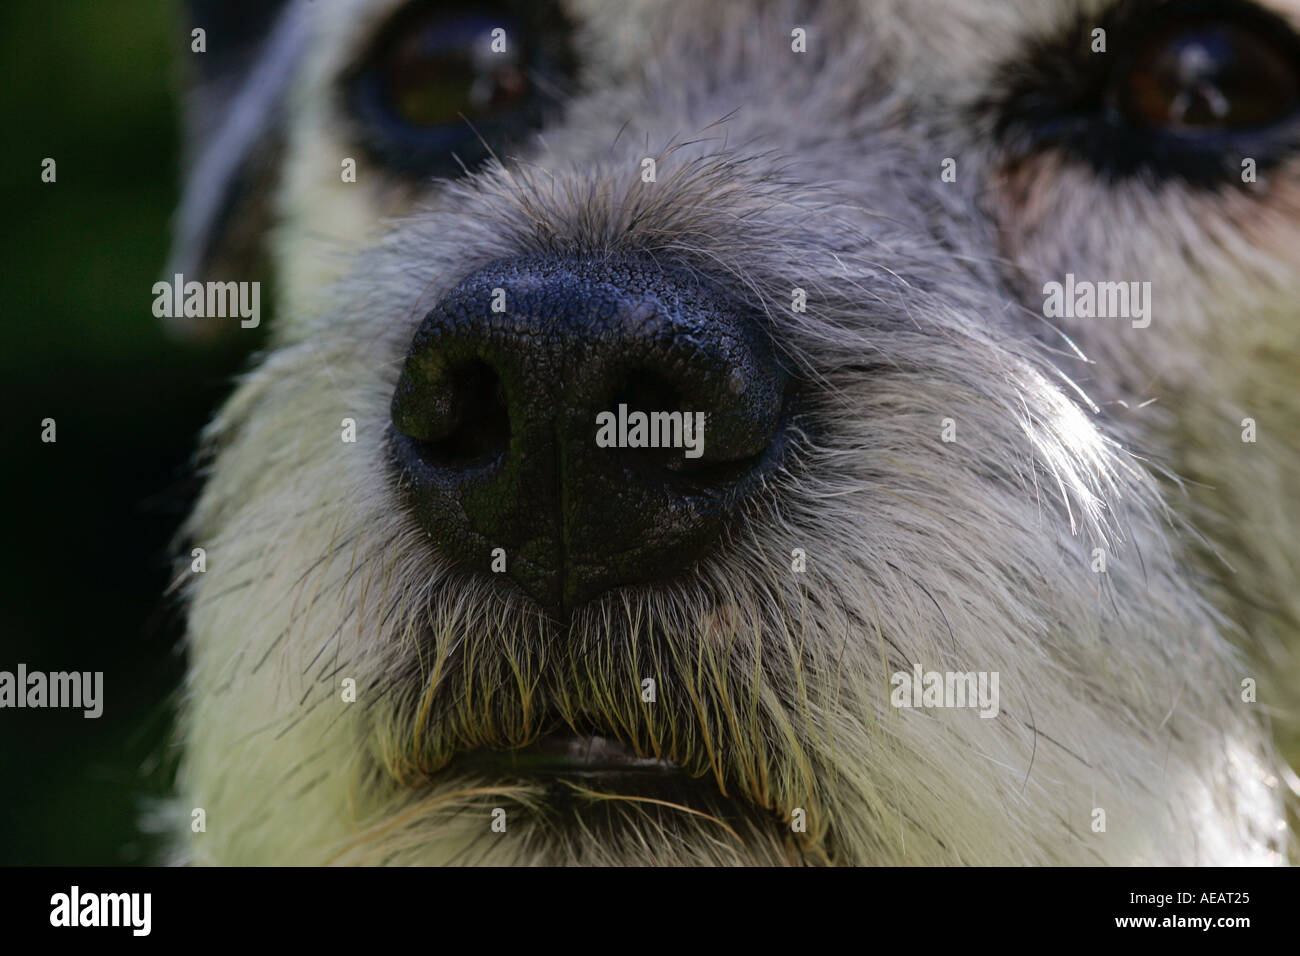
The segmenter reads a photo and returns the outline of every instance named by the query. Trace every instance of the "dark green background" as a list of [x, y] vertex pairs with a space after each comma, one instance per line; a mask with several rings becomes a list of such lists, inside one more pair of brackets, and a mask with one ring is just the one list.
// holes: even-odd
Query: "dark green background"
[[[218, 346], [187, 345], [169, 339], [152, 313], [152, 283], [162, 276], [179, 177], [176, 57], [187, 49], [176, 6], [163, 0], [9, 0], [0, 4], [0, 53], [5, 144], [1, 154], [0, 387], [3, 442], [4, 542], [0, 581], [0, 669], [104, 671], [105, 708], [97, 721], [66, 710], [0, 710], [0, 863], [112, 864], [149, 861], [158, 843], [137, 828], [147, 800], [166, 795], [175, 764], [168, 726], [183, 666], [177, 608], [162, 596], [169, 574], [169, 543], [195, 492], [189, 464], [198, 431], [226, 391], [260, 333], [243, 332]], [[56, 418], [58, 443], [40, 442], [40, 420]], [[41, 160], [57, 160], [57, 183], [41, 183]]]

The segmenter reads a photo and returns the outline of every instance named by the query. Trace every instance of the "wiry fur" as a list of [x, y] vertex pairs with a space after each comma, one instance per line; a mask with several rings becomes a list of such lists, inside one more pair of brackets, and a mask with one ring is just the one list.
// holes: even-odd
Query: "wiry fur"
[[[320, 296], [320, 226], [341, 188], [392, 212], [411, 207], [409, 196], [368, 186], [316, 186], [348, 151], [328, 138], [321, 89], [348, 17], [322, 13], [320, 55], [298, 95], [310, 107], [288, 169], [280, 252], [291, 276], [273, 346], [219, 414], [206, 439], [211, 473], [188, 534], [208, 551], [208, 571], [191, 577], [183, 805], [206, 808], [207, 832], [190, 835], [187, 854], [199, 862], [390, 863], [1214, 863], [1279, 861], [1288, 848], [1275, 763], [1260, 712], [1239, 698], [1247, 668], [1232, 646], [1241, 623], [1181, 498], [1136, 451], [1197, 462], [1243, 451], [1179, 405], [1143, 415], [1113, 403], [1151, 380], [1137, 356], [1149, 340], [1114, 344], [1118, 323], [1076, 331], [1093, 366], [1042, 319], [1023, 283], [1044, 268], [1138, 279], [1160, 259], [1157, 290], [1181, 287], [1193, 267], [1137, 216], [1129, 242], [1168, 250], [1132, 271], [1105, 258], [1019, 254], [1014, 230], [1029, 230], [1023, 200], [1002, 189], [997, 157], [959, 121], [962, 96], [938, 106], [902, 46], [879, 43], [925, 15], [878, 6], [727, 5], [706, 15], [687, 4], [583, 12], [584, 42], [597, 51], [586, 88], [532, 149], [455, 182], [438, 183], [378, 241], [329, 234], [348, 275]], [[790, 462], [688, 580], [605, 595], [560, 628], [508, 590], [450, 569], [405, 511], [384, 453], [389, 403], [410, 338], [430, 305], [468, 273], [496, 259], [532, 254], [600, 257], [628, 252], [694, 270], [759, 309], [778, 348], [811, 384]], [[492, 781], [448, 765], [459, 751], [529, 744], [557, 722], [603, 733], [715, 782], [718, 793], [688, 807], [630, 794], [577, 788], [560, 803], [541, 785]], [[890, 674], [923, 668], [1001, 673], [1001, 715], [989, 721], [968, 710], [899, 710], [889, 706]], [[1231, 418], [1249, 397], [1218, 378], [1185, 407]], [[1249, 302], [1223, 255], [1202, 249], [1223, 275], [1197, 301]], [[1284, 538], [1254, 549], [1258, 519], [1239, 529], [1243, 553], [1294, 568]], [[1150, 343], [1180, 322], [1171, 290], [1156, 306]], [[791, 25], [810, 25], [808, 62], [785, 57]], [[939, 183], [939, 159], [960, 156], [960, 184]], [[659, 157], [658, 183], [638, 179], [644, 155]], [[1259, 321], [1295, 322], [1273, 297]], [[491, 808], [507, 809], [508, 833], [489, 831]], [[358, 442], [339, 442], [342, 418], [356, 419]], [[659, 701], [641, 703], [640, 681], [655, 677]], [[807, 550], [808, 573], [791, 572], [791, 549]], [[807, 313], [788, 308], [794, 287], [807, 289]], [[1067, 220], [1063, 244], [1099, 211]], [[357, 703], [340, 700], [342, 678], [357, 680]], [[955, 444], [938, 439], [944, 417], [958, 423]], [[793, 809], [807, 810], [807, 833], [790, 830]], [[1094, 547], [1109, 555], [1105, 575], [1090, 569]], [[1094, 807], [1106, 810], [1106, 832], [1092, 830]], [[970, 65], [971, 89], [990, 74]]]

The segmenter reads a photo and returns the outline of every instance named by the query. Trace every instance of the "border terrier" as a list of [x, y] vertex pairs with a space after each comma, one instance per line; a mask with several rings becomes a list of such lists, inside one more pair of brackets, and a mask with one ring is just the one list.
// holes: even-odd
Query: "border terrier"
[[[177, 582], [189, 621], [175, 856], [198, 863], [394, 864], [1209, 864], [1285, 862], [1292, 851], [1288, 722], [1297, 698], [1300, 262], [1300, 8], [1288, 0], [836, 0], [295, 1], [191, 4], [186, 179], [167, 281], [244, 282], [260, 260], [276, 283], [266, 346], [202, 438], [203, 490], [187, 526]], [[200, 335], [243, 326], [195, 310], [171, 321]]]

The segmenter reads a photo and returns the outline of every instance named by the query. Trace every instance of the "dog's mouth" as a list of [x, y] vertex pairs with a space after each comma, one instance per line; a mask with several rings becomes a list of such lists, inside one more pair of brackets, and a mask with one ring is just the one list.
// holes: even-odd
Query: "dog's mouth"
[[620, 859], [620, 854], [655, 854], [662, 842], [698, 841], [701, 848], [713, 848], [724, 859], [800, 862], [805, 853], [770, 808], [727, 786], [711, 772], [702, 772], [667, 758], [644, 754], [604, 731], [596, 733], [564, 727], [515, 749], [476, 749], [459, 752], [444, 768], [450, 787], [492, 795], [484, 807], [512, 806], [504, 800], [515, 800], [509, 819], [522, 822], [524, 838], [537, 853], [554, 851], [573, 861]]
[[545, 788], [546, 802], [553, 811], [562, 811], [595, 796], [616, 797], [692, 808], [726, 816], [745, 812], [743, 802], [727, 797], [711, 774], [692, 773], [674, 760], [640, 754], [630, 746], [607, 734], [578, 732], [566, 728], [545, 735], [528, 746], [514, 749], [476, 749], [463, 752], [454, 757], [446, 769], [453, 776], [503, 784], [533, 784]]
[[641, 756], [631, 748], [612, 738], [598, 735], [564, 732], [547, 735], [527, 747], [513, 750], [479, 750], [467, 752], [457, 757], [455, 763], [460, 770], [521, 777], [586, 779], [591, 781], [662, 782], [674, 777], [689, 779], [680, 767], [668, 760]]
[[538, 807], [552, 826], [579, 823], [586, 829], [600, 829], [611, 836], [628, 826], [628, 817], [621, 816], [615, 805], [632, 806], [669, 813], [703, 814], [726, 826], [739, 827], [766, 817], [762, 810], [725, 794], [712, 774], [694, 775], [676, 762], [658, 757], [647, 757], [610, 736], [565, 730], [548, 734], [527, 747], [509, 750], [469, 749], [453, 758], [446, 770], [457, 777], [489, 783], [541, 787], [545, 797]]

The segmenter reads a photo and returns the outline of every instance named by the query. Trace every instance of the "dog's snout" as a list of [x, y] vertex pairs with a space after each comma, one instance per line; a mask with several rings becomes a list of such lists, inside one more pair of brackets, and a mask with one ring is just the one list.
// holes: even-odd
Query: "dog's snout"
[[649, 261], [529, 259], [494, 263], [469, 276], [433, 307], [414, 336], [392, 403], [392, 453], [407, 502], [442, 554], [471, 569], [506, 574], [556, 617], [614, 586], [653, 581], [685, 570], [709, 549], [734, 511], [781, 456], [786, 378], [760, 325], [747, 311], [692, 275], [666, 271]]

